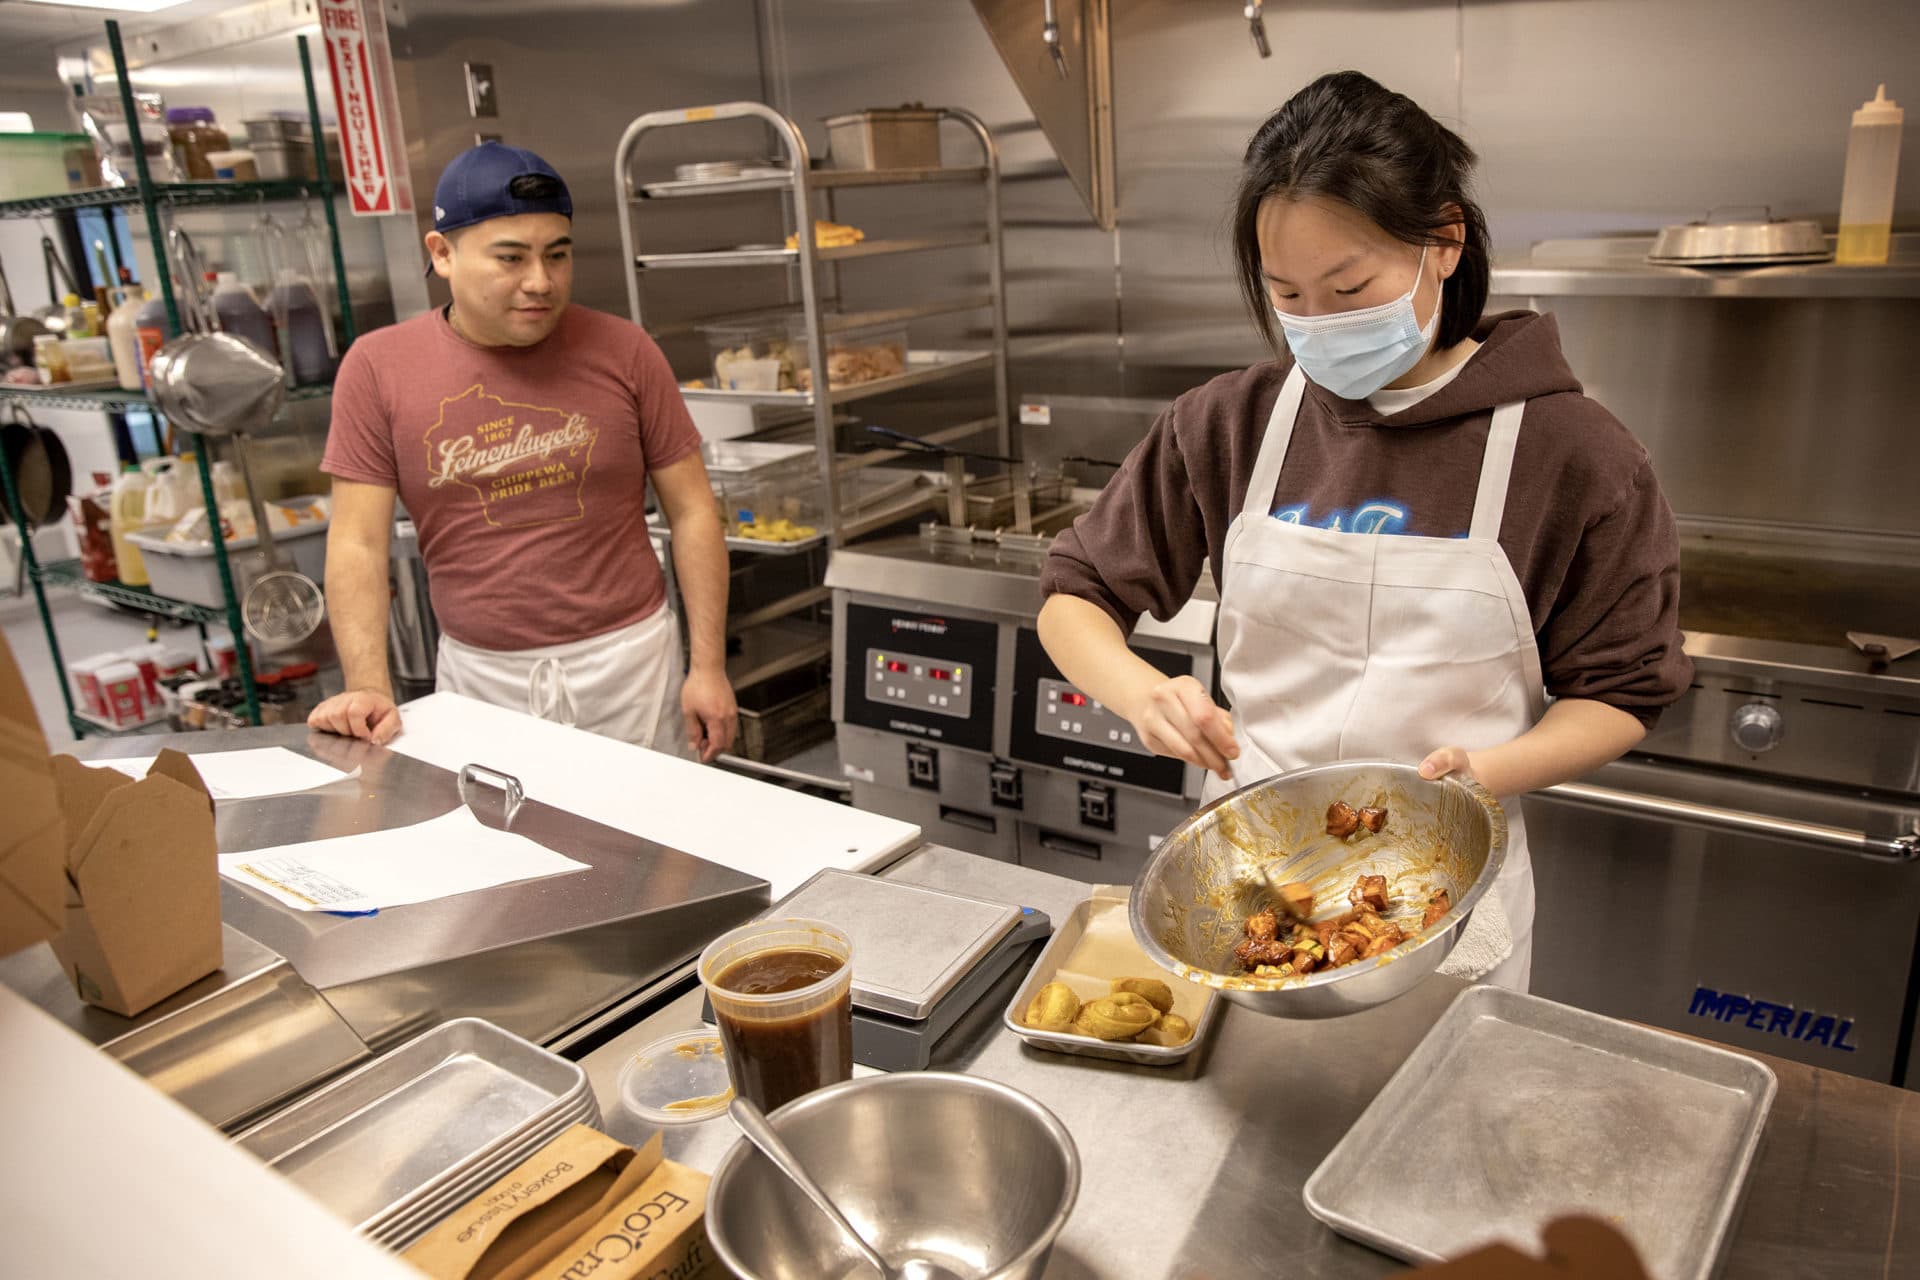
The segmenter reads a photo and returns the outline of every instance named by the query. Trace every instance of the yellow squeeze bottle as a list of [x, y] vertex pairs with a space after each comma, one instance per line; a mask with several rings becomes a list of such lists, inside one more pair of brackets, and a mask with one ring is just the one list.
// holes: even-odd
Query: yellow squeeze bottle
[[1904, 110], [1886, 96], [1885, 84], [1881, 84], [1875, 97], [1853, 113], [1845, 168], [1836, 259], [1840, 265], [1874, 265], [1887, 263], [1890, 251], [1891, 225], [1904, 118]]

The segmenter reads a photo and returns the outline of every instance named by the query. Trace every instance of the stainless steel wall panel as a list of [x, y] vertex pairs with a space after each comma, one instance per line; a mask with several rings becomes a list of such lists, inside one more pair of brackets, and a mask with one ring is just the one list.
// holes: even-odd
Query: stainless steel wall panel
[[1642, 298], [1552, 298], [1540, 302], [1559, 318], [1568, 360], [1591, 394], [1630, 427], [1648, 448], [1671, 504], [1686, 515], [1893, 532], [1920, 533], [1920, 511], [1910, 497], [1920, 479], [1920, 445], [1913, 433], [1913, 406], [1920, 401], [1920, 363], [1911, 358], [1920, 325], [1920, 300], [1726, 300]]
[[[430, 228], [433, 187], [445, 165], [484, 131], [541, 153], [567, 180], [575, 205], [575, 301], [616, 314], [628, 312], [612, 178], [614, 147], [629, 121], [650, 110], [759, 98], [762, 82], [753, 3], [748, 0], [712, 0], [699, 4], [614, 5], [581, 0], [529, 5], [440, 0], [403, 0], [403, 21], [392, 30], [396, 59], [406, 65], [400, 85], [420, 235]], [[767, 281], [741, 272], [687, 272], [649, 286], [663, 314], [706, 314], [767, 300]], [[769, 204], [703, 205], [700, 219], [659, 219], [661, 232], [691, 239], [663, 247], [710, 247], [785, 234]], [[677, 162], [766, 152], [757, 126], [716, 125], [664, 143], [656, 154], [664, 177]], [[491, 64], [498, 84], [499, 116], [478, 122], [469, 116], [465, 70], [467, 61]], [[681, 373], [693, 377], [698, 359], [689, 346]], [[446, 301], [445, 286], [433, 283], [433, 301]]]
[[1115, 113], [1120, 183], [1119, 278], [1124, 357], [1128, 364], [1190, 366], [1204, 371], [1250, 364], [1266, 353], [1241, 303], [1233, 273], [1229, 210], [1245, 145], [1260, 121], [1303, 85], [1327, 71], [1356, 68], [1411, 96], [1445, 119], [1454, 115], [1457, 20], [1454, 4], [1395, 2], [1273, 6], [1265, 13], [1274, 56], [1259, 58], [1238, 5], [1197, 5], [1184, 0], [1139, 0], [1115, 7]]
[[[1777, 216], [1837, 216], [1850, 114], [1885, 80], [1920, 93], [1920, 7], [1902, 0], [1846, 0], [1821, 6], [1776, 0], [1511, 0], [1462, 6], [1462, 97], [1469, 138], [1484, 156], [1486, 201], [1500, 248], [1516, 252], [1535, 239], [1640, 228], [1699, 217], [1714, 205], [1770, 204]], [[1907, 181], [1897, 195], [1906, 223], [1920, 217], [1920, 183]], [[1909, 127], [1903, 142], [1903, 172], [1920, 172], [1920, 130]]]

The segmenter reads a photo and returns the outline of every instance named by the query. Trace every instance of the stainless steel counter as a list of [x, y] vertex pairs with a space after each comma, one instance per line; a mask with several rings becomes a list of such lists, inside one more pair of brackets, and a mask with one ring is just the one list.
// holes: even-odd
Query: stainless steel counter
[[[1464, 985], [1437, 976], [1394, 1003], [1346, 1019], [1292, 1024], [1229, 1007], [1214, 1038], [1186, 1067], [1170, 1071], [1047, 1053], [1027, 1047], [998, 1024], [1019, 973], [1003, 980], [935, 1051], [933, 1067], [982, 1075], [1022, 1089], [1052, 1109], [1075, 1136], [1085, 1166], [1080, 1199], [1046, 1273], [1053, 1277], [1160, 1277], [1181, 1280], [1244, 1275], [1257, 1258], [1292, 1276], [1369, 1277], [1393, 1273], [1399, 1263], [1335, 1235], [1307, 1213], [1299, 1192], [1308, 1177]], [[1911, 1093], [1765, 1056], [1780, 1085], [1723, 1277], [1823, 1278], [1920, 1276], [1920, 1213], [1899, 1214], [1900, 1200], [1920, 1194], [1920, 1113], [1909, 1119]], [[947, 849], [928, 846], [885, 874], [934, 887], [1020, 900], [1058, 918], [1087, 892], [1079, 883]], [[618, 1103], [617, 1076], [629, 1053], [656, 1036], [699, 1025], [698, 989], [585, 1058], [609, 1131], [627, 1142], [643, 1140], [651, 1131]], [[667, 1132], [667, 1155], [710, 1171], [737, 1135], [725, 1118]], [[1632, 1159], [1631, 1152], [1608, 1152], [1595, 1158]]]
[[[228, 879], [221, 883], [223, 921], [286, 960], [376, 1053], [453, 1016], [479, 1016], [538, 1043], [553, 1044], [627, 1008], [649, 1003], [656, 979], [695, 956], [707, 939], [757, 913], [769, 899], [768, 885], [758, 879], [569, 813], [529, 797], [512, 820], [511, 830], [588, 865], [586, 872], [392, 908], [362, 918], [293, 910]], [[457, 807], [462, 801], [454, 774], [383, 747], [309, 731], [302, 725], [85, 743], [76, 753], [88, 759], [151, 754], [163, 746], [200, 753], [279, 745], [354, 775], [313, 790], [217, 806], [218, 849], [231, 853], [419, 823]], [[493, 792], [474, 800], [480, 821], [503, 826]], [[485, 745], [474, 745], [477, 763], [487, 764]]]
[[51, 949], [39, 944], [0, 960], [0, 981], [215, 1126], [231, 1133], [312, 1085], [369, 1057], [366, 1046], [286, 960], [230, 926], [224, 926], [222, 967], [132, 1019], [81, 1002]]

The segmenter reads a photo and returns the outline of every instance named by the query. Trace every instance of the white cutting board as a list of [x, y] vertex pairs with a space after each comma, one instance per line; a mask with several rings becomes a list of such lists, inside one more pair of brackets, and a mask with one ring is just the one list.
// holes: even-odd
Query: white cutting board
[[397, 752], [456, 773], [467, 763], [481, 764], [517, 776], [530, 798], [768, 881], [776, 901], [823, 869], [871, 870], [922, 844], [919, 827], [450, 693], [435, 693], [401, 706], [403, 733], [390, 745]]

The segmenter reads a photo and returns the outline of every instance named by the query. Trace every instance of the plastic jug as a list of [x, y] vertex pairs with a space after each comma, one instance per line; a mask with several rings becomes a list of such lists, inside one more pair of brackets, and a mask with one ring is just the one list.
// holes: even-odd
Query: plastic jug
[[145, 524], [170, 526], [192, 509], [199, 505], [197, 466], [193, 454], [178, 457], [163, 457], [149, 460], [142, 464], [142, 470], [151, 478], [142, 519]]
[[267, 311], [256, 301], [252, 293], [239, 279], [235, 272], [218, 272], [211, 300], [214, 314], [220, 329], [246, 340], [264, 354], [272, 358], [278, 358], [273, 322]]
[[1889, 259], [1892, 217], [1905, 112], [1888, 97], [1883, 83], [1874, 97], [1853, 113], [1845, 168], [1836, 259], [1842, 265], [1882, 265]]
[[106, 330], [118, 384], [122, 390], [137, 391], [142, 389], [142, 365], [136, 321], [136, 291], [126, 288], [115, 289], [115, 305], [106, 323]]
[[135, 328], [137, 339], [139, 363], [143, 386], [147, 383], [148, 366], [153, 355], [172, 336], [164, 299], [150, 295], [135, 313]]
[[109, 525], [120, 581], [129, 586], [147, 586], [149, 579], [140, 550], [126, 539], [127, 533], [142, 527], [145, 522], [145, 501], [152, 482], [137, 466], [128, 463], [113, 483], [110, 500]]
[[223, 511], [232, 503], [247, 503], [247, 489], [240, 472], [232, 461], [220, 460], [213, 464], [211, 476], [218, 504]]
[[289, 367], [297, 384], [324, 382], [332, 376], [333, 362], [327, 340], [326, 323], [314, 292], [305, 281], [284, 276], [268, 297], [272, 313], [279, 320], [282, 364]]

